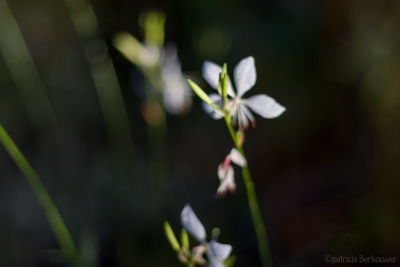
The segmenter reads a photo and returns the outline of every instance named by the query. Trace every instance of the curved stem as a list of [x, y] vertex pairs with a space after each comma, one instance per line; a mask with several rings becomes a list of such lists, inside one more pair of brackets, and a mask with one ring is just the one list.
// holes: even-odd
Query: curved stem
[[[272, 267], [273, 265], [265, 225], [264, 225], [257, 199], [256, 193], [249, 169], [247, 165], [242, 167], [242, 173], [247, 194], [248, 202], [257, 239], [260, 257], [261, 257], [262, 266], [267, 267]], [[242, 145], [238, 139], [237, 135], [232, 127], [229, 115], [225, 115], [224, 117], [228, 129], [235, 145], [237, 149], [247, 161]]]
[[80, 258], [71, 236], [57, 208], [37, 174], [13, 141], [4, 128], [0, 124], [0, 141], [25, 177], [31, 186], [37, 198], [45, 213], [58, 242], [65, 257], [69, 262], [71, 266], [82, 266]]

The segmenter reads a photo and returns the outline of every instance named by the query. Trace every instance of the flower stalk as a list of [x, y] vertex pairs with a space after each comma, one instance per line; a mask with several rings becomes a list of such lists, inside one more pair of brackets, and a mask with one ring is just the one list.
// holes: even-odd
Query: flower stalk
[[[264, 118], [269, 119], [275, 118], [281, 115], [286, 109], [272, 98], [264, 94], [252, 96], [248, 98], [244, 98], [244, 94], [252, 88], [256, 81], [256, 71], [254, 58], [250, 56], [240, 61], [234, 70], [234, 75], [236, 87], [236, 93], [228, 76], [226, 63], [221, 67], [214, 63], [206, 61], [203, 65], [203, 77], [212, 87], [218, 91], [218, 95], [214, 94], [207, 95], [202, 89], [191, 81], [189, 83], [195, 93], [204, 101], [203, 106], [204, 110], [214, 119], [224, 119], [229, 132], [235, 146], [231, 151], [223, 163], [218, 168], [218, 175], [221, 182], [220, 186], [217, 191], [217, 196], [222, 196], [227, 192], [235, 192], [234, 172], [230, 161], [241, 167], [243, 179], [246, 189], [249, 207], [257, 239], [259, 252], [263, 267], [272, 267], [273, 265], [268, 241], [266, 228], [263, 221], [259, 206], [253, 181], [247, 164], [247, 160], [243, 149], [244, 137], [244, 132], [250, 125], [255, 127], [255, 119], [250, 110]], [[236, 132], [234, 126], [239, 127]]]
[[[258, 202], [254, 185], [248, 166], [246, 165], [241, 167], [242, 173], [243, 178], [246, 189], [248, 199], [248, 203], [252, 218], [253, 225], [255, 230], [257, 239], [259, 252], [262, 264], [262, 266], [267, 267], [272, 267], [273, 265], [268, 240], [265, 224], [263, 222]], [[231, 124], [229, 115], [225, 114], [224, 117], [226, 124], [236, 148], [247, 161], [247, 159], [240, 141], [240, 137], [235, 131]]]

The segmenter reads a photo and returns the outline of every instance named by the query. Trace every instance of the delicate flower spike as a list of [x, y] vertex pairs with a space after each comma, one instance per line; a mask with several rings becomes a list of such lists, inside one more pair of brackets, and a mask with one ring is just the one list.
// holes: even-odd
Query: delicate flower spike
[[[255, 61], [253, 57], [249, 56], [238, 63], [234, 70], [234, 78], [236, 86], [236, 93], [232, 90], [232, 86], [230, 80], [229, 83], [228, 94], [231, 98], [225, 106], [226, 111], [233, 119], [233, 123], [238, 125], [240, 130], [244, 130], [248, 128], [250, 124], [254, 127], [255, 125], [255, 119], [250, 110], [251, 110], [264, 118], [271, 119], [280, 116], [286, 109], [272, 98], [264, 94], [253, 96], [247, 99], [243, 99], [243, 95], [252, 88], [255, 84], [257, 76], [256, 73]], [[202, 72], [205, 79], [214, 89], [218, 89], [219, 73], [221, 72], [222, 68], [216, 64], [208, 61], [203, 64]], [[211, 107], [207, 108], [207, 105], [204, 105], [206, 112], [215, 119], [219, 119], [221, 116], [213, 116], [213, 113], [209, 111]], [[222, 101], [220, 96], [218, 99], [216, 97], [214, 103]]]
[[232, 246], [227, 244], [222, 244], [212, 240], [209, 244], [207, 251], [207, 254], [209, 262], [208, 267], [223, 267], [225, 266], [223, 262], [228, 258], [232, 250]]
[[192, 209], [189, 204], [186, 204], [184, 208], [181, 213], [181, 221], [182, 225], [197, 241], [201, 243], [205, 242], [206, 237], [206, 233], [204, 227]]

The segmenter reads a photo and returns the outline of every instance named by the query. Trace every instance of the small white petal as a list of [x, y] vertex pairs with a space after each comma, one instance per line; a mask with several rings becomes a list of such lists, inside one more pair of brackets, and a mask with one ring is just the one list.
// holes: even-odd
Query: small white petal
[[224, 168], [224, 164], [223, 163], [219, 165], [217, 170], [217, 174], [220, 181], [223, 182], [221, 181], [225, 180], [227, 172], [228, 171]]
[[201, 243], [205, 241], [206, 237], [206, 235], [204, 227], [192, 209], [189, 204], [186, 204], [181, 214], [181, 221], [182, 225], [195, 239]]
[[[202, 68], [202, 72], [204, 79], [208, 82], [211, 87], [217, 90], [218, 90], [219, 77], [221, 72], [222, 72], [222, 67], [214, 63], [209, 61], [205, 61]], [[229, 78], [228, 86], [228, 90], [227, 94], [232, 97], [236, 96], [235, 95], [230, 79]]]
[[240, 61], [236, 66], [234, 70], [234, 76], [237, 93], [237, 94], [240, 98], [242, 96], [255, 85], [256, 79], [256, 71], [254, 58], [251, 56], [248, 57]]
[[218, 168], [218, 175], [220, 182], [220, 184], [217, 190], [217, 195], [223, 196], [225, 193], [229, 191], [233, 193], [235, 192], [236, 186], [234, 179], [234, 170], [232, 166], [230, 165], [226, 168], [224, 168], [223, 164], [220, 164]]
[[221, 244], [215, 241], [210, 241], [207, 251], [208, 260], [209, 262], [208, 267], [223, 267], [225, 266], [223, 262], [230, 254], [232, 249], [233, 248], [229, 245], [225, 244]]
[[[219, 112], [214, 109], [214, 108], [203, 101], [202, 104], [204, 111], [214, 119], [220, 119], [224, 116]], [[210, 94], [209, 96], [212, 101], [218, 106], [221, 107], [222, 105], [221, 97], [217, 94]]]
[[228, 258], [231, 253], [232, 249], [232, 246], [228, 244], [222, 244], [213, 240], [209, 242], [209, 249], [212, 254], [218, 258], [222, 260], [224, 260]]
[[208, 257], [208, 262], [209, 260], [207, 267], [225, 267], [224, 263], [219, 260], [213, 255], [211, 253], [207, 253]]
[[275, 118], [281, 115], [281, 114], [287, 109], [275, 101], [276, 100], [264, 94], [262, 95], [256, 95], [248, 98], [242, 101], [246, 104], [246, 105], [256, 113], [260, 115], [261, 117], [270, 119]]
[[232, 162], [233, 162], [239, 166], [243, 167], [243, 166], [247, 165], [247, 161], [246, 160], [240, 152], [235, 148], [233, 148], [230, 153], [230, 157]]

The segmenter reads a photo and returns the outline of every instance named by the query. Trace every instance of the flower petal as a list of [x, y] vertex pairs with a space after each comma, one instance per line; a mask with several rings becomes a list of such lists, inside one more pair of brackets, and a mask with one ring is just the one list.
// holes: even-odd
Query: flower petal
[[207, 253], [208, 257], [208, 263], [207, 267], [225, 267], [224, 263], [218, 259], [213, 255], [211, 255], [213, 254], [209, 252]]
[[230, 157], [232, 162], [233, 162], [239, 166], [242, 167], [248, 164], [246, 160], [240, 152], [235, 148], [233, 148], [230, 153]]
[[187, 108], [191, 105], [191, 91], [190, 91], [186, 80], [183, 75], [181, 71], [181, 66], [178, 58], [176, 53], [176, 49], [174, 45], [170, 45], [165, 48], [163, 62], [162, 60], [161, 72], [163, 80], [164, 88], [163, 94], [164, 96], [164, 104], [165, 108], [169, 113], [174, 114], [178, 114], [183, 112]]
[[[223, 116], [220, 112], [216, 111], [212, 106], [203, 101], [202, 104], [204, 111], [214, 119], [221, 119]], [[218, 106], [221, 107], [222, 105], [221, 97], [217, 94], [210, 94], [209, 96], [212, 101]]]
[[205, 241], [206, 237], [206, 235], [204, 227], [194, 212], [189, 204], [186, 204], [181, 214], [181, 221], [182, 225], [197, 241], [201, 242], [201, 243]]
[[281, 114], [287, 109], [275, 101], [276, 100], [264, 94], [262, 95], [256, 95], [248, 98], [242, 101], [246, 104], [246, 105], [256, 113], [260, 115], [261, 117], [269, 119], [275, 118], [281, 115]]
[[226, 258], [230, 255], [232, 248], [230, 245], [224, 244], [219, 243], [215, 241], [210, 241], [207, 251], [208, 260], [209, 262], [208, 267], [223, 267], [225, 266], [223, 262]]
[[249, 56], [239, 62], [236, 66], [234, 70], [234, 76], [237, 93], [239, 97], [243, 96], [245, 93], [253, 87], [256, 81], [256, 74], [255, 61], [253, 57]]
[[232, 166], [230, 165], [226, 168], [224, 168], [224, 164], [220, 164], [218, 168], [218, 175], [220, 182], [220, 184], [217, 190], [217, 196], [223, 196], [229, 191], [232, 193], [234, 193], [236, 189], [236, 185], [234, 179], [234, 170]]
[[172, 114], [179, 114], [183, 112], [187, 107], [191, 105], [191, 99], [189, 95], [190, 94], [185, 94], [184, 83], [182, 83], [173, 88], [177, 90], [170, 90], [170, 89], [169, 85], [166, 85], [164, 89], [165, 89], [164, 94], [164, 104], [166, 111]]
[[224, 260], [228, 258], [231, 253], [232, 249], [232, 246], [228, 244], [222, 244], [213, 240], [209, 242], [209, 249], [212, 254], [218, 258], [222, 260]]
[[[205, 61], [202, 68], [202, 72], [204, 79], [208, 82], [211, 87], [217, 90], [218, 90], [218, 86], [220, 74], [222, 70], [222, 67], [214, 63], [209, 61]], [[232, 97], [236, 96], [235, 95], [230, 78], [229, 80], [228, 86], [228, 90], [227, 94]]]

